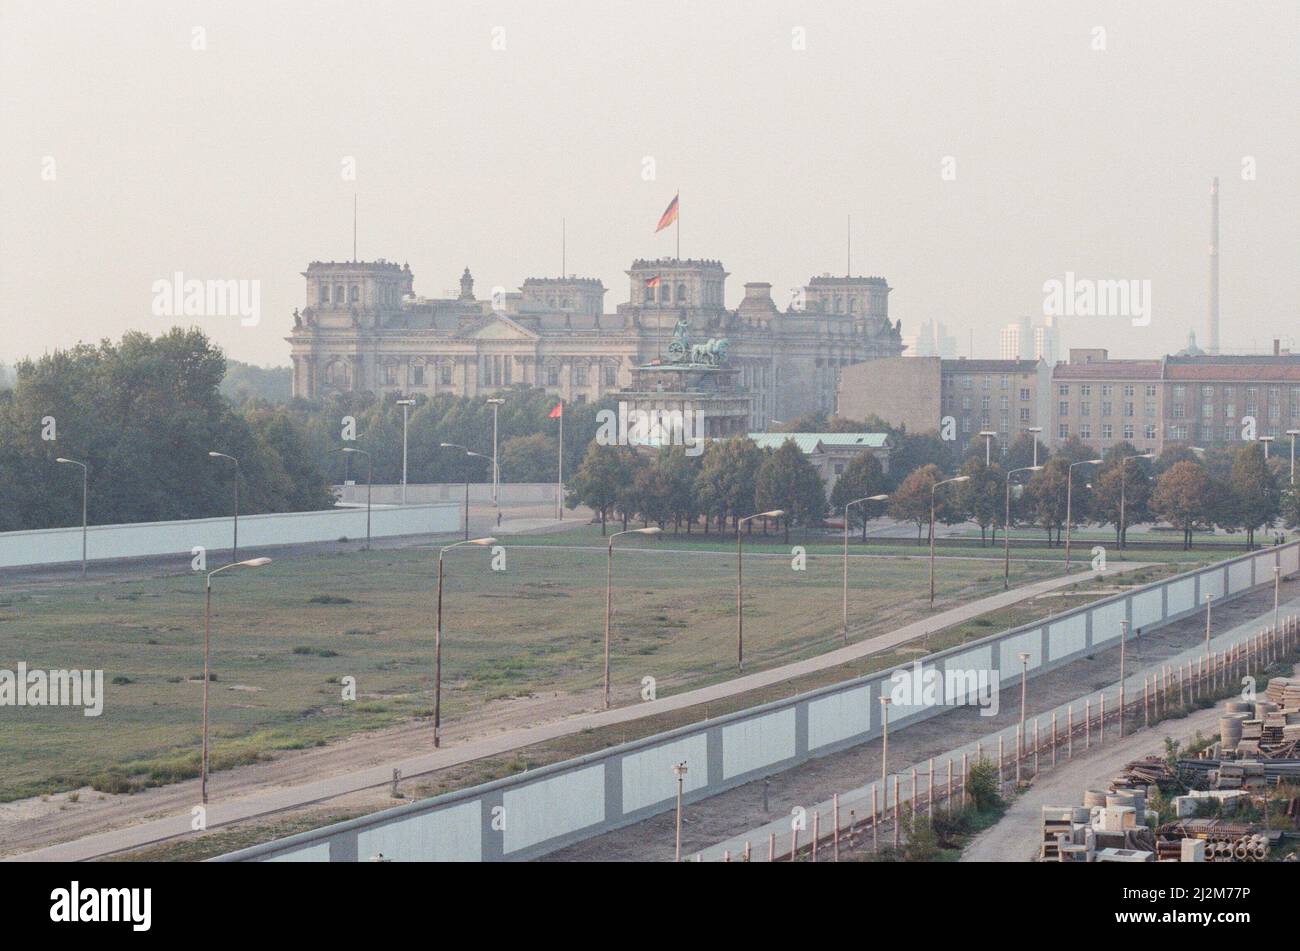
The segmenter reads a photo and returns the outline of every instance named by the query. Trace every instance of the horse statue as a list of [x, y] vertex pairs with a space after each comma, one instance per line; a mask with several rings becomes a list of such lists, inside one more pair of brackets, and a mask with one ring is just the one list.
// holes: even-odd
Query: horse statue
[[727, 361], [729, 342], [727, 338], [711, 338], [706, 343], [692, 345], [690, 352], [690, 362], [715, 367], [724, 366]]

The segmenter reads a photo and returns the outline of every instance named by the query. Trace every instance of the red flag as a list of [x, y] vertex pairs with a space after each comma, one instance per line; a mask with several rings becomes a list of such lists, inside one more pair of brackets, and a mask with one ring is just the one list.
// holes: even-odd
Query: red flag
[[678, 202], [679, 196], [676, 194], [662, 215], [656, 228], [656, 233], [660, 232], [677, 220], [678, 214]]
[[658, 287], [661, 282], [661, 277], [657, 275], [653, 277], [646, 279], [645, 286], [648, 288]]
[[550, 413], [548, 418], [554, 419], [562, 417], [563, 413], [563, 402], [561, 401]]

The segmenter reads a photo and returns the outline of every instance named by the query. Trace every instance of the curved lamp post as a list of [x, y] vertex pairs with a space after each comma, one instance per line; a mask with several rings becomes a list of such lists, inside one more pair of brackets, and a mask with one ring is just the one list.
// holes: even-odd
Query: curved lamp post
[[232, 552], [232, 563], [238, 562], [238, 527], [240, 466], [239, 461], [233, 456], [228, 454], [209, 450], [208, 456], [212, 458], [222, 458], [230, 460], [235, 466], [234, 491], [234, 522]]
[[930, 523], [930, 553], [929, 576], [929, 604], [933, 609], [935, 593], [935, 541], [936, 489], [944, 485], [968, 481], [970, 476], [964, 475], [933, 483], [931, 490]]
[[1082, 465], [1100, 465], [1105, 460], [1099, 459], [1083, 460], [1070, 464], [1067, 474], [1067, 507], [1066, 530], [1065, 570], [1067, 574], [1070, 569], [1072, 513], [1072, 477], [1074, 467]]
[[208, 800], [209, 727], [210, 639], [210, 630], [212, 587], [212, 578], [217, 574], [232, 568], [259, 568], [271, 563], [272, 559], [265, 557], [261, 557], [239, 562], [233, 562], [209, 572], [206, 577], [202, 707], [201, 788], [202, 802], [206, 804]]
[[1028, 467], [1022, 467], [1008, 471], [1006, 475], [1006, 499], [1004, 523], [1004, 590], [1009, 589], [1009, 561], [1010, 541], [1009, 526], [1011, 477], [1015, 474], [1021, 472], [1036, 472], [1041, 471], [1043, 467], [1039, 465], [1035, 465]]
[[87, 561], [87, 509], [88, 487], [88, 466], [84, 463], [69, 458], [58, 457], [55, 462], [80, 466], [83, 471], [82, 541], [81, 578], [86, 577]]
[[853, 500], [847, 503], [844, 508], [843, 557], [843, 641], [846, 645], [848, 641], [848, 552], [849, 512], [851, 507], [860, 503], [872, 501], [883, 501], [888, 499], [888, 494], [879, 494]]
[[373, 460], [369, 451], [350, 447], [342, 447], [333, 451], [351, 454], [360, 454], [366, 457], [368, 466], [367, 479], [366, 536], [366, 550], [370, 550], [371, 544], [371, 494], [373, 479]]
[[737, 548], [737, 578], [736, 593], [737, 615], [737, 664], [739, 670], [743, 665], [743, 596], [742, 551], [743, 535], [741, 529], [745, 523], [755, 518], [778, 518], [786, 515], [785, 510], [777, 509], [744, 517], [737, 520], [736, 528]]
[[610, 664], [611, 640], [612, 586], [612, 565], [614, 541], [617, 537], [628, 534], [659, 535], [662, 530], [658, 527], [647, 527], [616, 532], [609, 537], [607, 549], [607, 579], [604, 643], [604, 707], [609, 710], [611, 703]]
[[441, 708], [441, 666], [442, 614], [444, 570], [444, 556], [449, 550], [465, 545], [487, 546], [496, 543], [495, 537], [485, 537], [483, 538], [463, 540], [441, 548], [438, 557], [435, 638], [435, 655], [434, 659], [435, 671], [434, 742], [435, 749], [440, 746]]

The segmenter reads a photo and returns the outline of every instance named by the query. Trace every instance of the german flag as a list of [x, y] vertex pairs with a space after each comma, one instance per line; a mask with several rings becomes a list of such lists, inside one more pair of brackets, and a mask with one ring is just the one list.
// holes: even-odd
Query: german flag
[[548, 415], [548, 418], [554, 419], [563, 417], [563, 403], [561, 400]]
[[650, 288], [658, 287], [661, 282], [661, 277], [657, 275], [645, 280], [645, 287]]
[[658, 233], [668, 227], [676, 221], [678, 217], [679, 205], [679, 195], [675, 195], [663, 213], [656, 228], [655, 233]]

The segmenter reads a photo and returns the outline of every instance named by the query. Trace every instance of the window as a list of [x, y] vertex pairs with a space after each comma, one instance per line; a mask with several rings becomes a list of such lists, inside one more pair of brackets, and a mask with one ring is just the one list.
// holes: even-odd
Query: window
[[685, 303], [687, 299], [687, 294], [686, 285], [683, 283], [678, 283], [676, 291], [676, 299], [678, 303]]
[[1132, 440], [1135, 434], [1135, 430], [1133, 424], [1124, 424], [1122, 429], [1123, 439], [1128, 440]]
[[588, 378], [587, 369], [586, 365], [580, 365], [574, 368], [574, 377], [575, 384], [581, 386], [586, 386]]
[[1148, 440], [1153, 440], [1157, 438], [1157, 429], [1155, 424], [1147, 423], [1144, 428], [1144, 438]]
[[1213, 434], [1214, 428], [1212, 424], [1203, 424], [1201, 428], [1201, 438], [1206, 442], [1211, 442], [1214, 438]]
[[1008, 396], [1004, 395], [1000, 397], [1000, 410], [1004, 412], [1008, 410], [1009, 404]]
[[1205, 419], [1211, 419], [1214, 415], [1214, 407], [1212, 403], [1202, 403], [1202, 417]]
[[1009, 377], [1005, 375], [1003, 375], [1000, 380], [1000, 385], [1003, 390], [1009, 389], [1010, 384]]
[[1133, 397], [1135, 394], [1135, 389], [1133, 385], [1129, 384], [1124, 386], [1122, 391], [1124, 397]]
[[1185, 441], [1187, 438], [1187, 429], [1186, 425], [1171, 425], [1169, 428], [1169, 438], [1174, 441]]
[[1213, 386], [1207, 385], [1201, 387], [1201, 392], [1203, 400], [1213, 400], [1215, 394]]
[[963, 376], [961, 379], [962, 388], [967, 389], [971, 389], [973, 384], [973, 379], [969, 376]]
[[1089, 423], [1081, 423], [1079, 427], [1079, 437], [1084, 440], [1091, 439], [1091, 428]]
[[1091, 396], [1091, 385], [1085, 384], [1080, 386], [1080, 396], [1085, 398]]
[[1184, 404], [1180, 403], [1175, 403], [1172, 407], [1172, 416], [1175, 418], [1183, 418], [1185, 415], [1185, 411]]
[[1156, 386], [1153, 384], [1148, 384], [1145, 388], [1145, 393], [1146, 397], [1150, 398], [1154, 398], [1157, 394], [1156, 393]]
[[329, 285], [322, 284], [319, 289], [319, 303], [329, 303], [330, 297]]
[[1109, 417], [1113, 415], [1113, 402], [1103, 401], [1101, 405], [1101, 415], [1104, 417]]
[[1069, 438], [1069, 424], [1061, 423], [1058, 427], [1058, 439], [1065, 440]]
[[1224, 417], [1230, 419], [1236, 419], [1236, 414], [1235, 403], [1228, 402], [1224, 406]]
[[961, 402], [963, 411], [969, 411], [972, 405], [971, 396], [963, 396]]
[[644, 289], [643, 301], [649, 303], [653, 303], [655, 296], [653, 287], [647, 286]]
[[335, 286], [334, 293], [334, 302], [339, 305], [343, 304], [345, 299], [345, 293], [343, 285], [340, 284]]
[[453, 382], [453, 365], [445, 363], [440, 366], [440, 383], [443, 385], [451, 385]]
[[1019, 418], [1022, 423], [1027, 423], [1031, 422], [1030, 410], [1027, 408], [1021, 408], [1019, 412]]
[[383, 366], [383, 383], [386, 385], [396, 385], [398, 381], [397, 378], [397, 366], [392, 364], [387, 364]]
[[1147, 400], [1145, 404], [1145, 415], [1148, 417], [1154, 417], [1156, 414], [1156, 402], [1153, 400]]
[[411, 384], [414, 386], [424, 386], [424, 365], [416, 365], [411, 367]]
[[981, 410], [987, 412], [990, 407], [990, 397], [987, 395], [981, 397]]
[[551, 387], [555, 387], [559, 385], [559, 380], [558, 367], [552, 366], [547, 366], [547, 385]]
[[1125, 418], [1131, 418], [1135, 416], [1135, 405], [1132, 401], [1124, 403], [1123, 414]]
[[1101, 426], [1101, 437], [1103, 441], [1110, 441], [1113, 437], [1113, 425], [1108, 423]]
[[1081, 416], [1091, 416], [1091, 403], [1084, 402], [1079, 405], [1079, 412]]
[[1113, 391], [1114, 389], [1113, 384], [1102, 384], [1102, 397], [1108, 397], [1113, 396]]
[[1061, 401], [1058, 405], [1058, 416], [1065, 417], [1069, 415], [1069, 403], [1066, 401]]
[[1019, 399], [1022, 401], [1028, 401], [1030, 398], [1030, 392], [1029, 388], [1025, 387], [1021, 387], [1019, 391]]
[[659, 292], [659, 301], [662, 303], [671, 303], [671, 285], [665, 282], [660, 285]]
[[350, 303], [357, 303], [360, 299], [358, 286], [354, 284], [350, 286], [348, 299]]
[[1069, 396], [1069, 386], [1065, 384], [1061, 384], [1058, 389], [1058, 394], [1063, 397]]
[[611, 387], [615, 386], [617, 382], [616, 371], [616, 367], [607, 364], [603, 369], [603, 379], [605, 387]]
[[971, 421], [970, 417], [964, 417], [962, 421], [962, 431], [967, 434], [971, 432]]
[[1184, 400], [1186, 393], [1186, 389], [1185, 385], [1178, 384], [1173, 386], [1173, 396], [1175, 400]]

